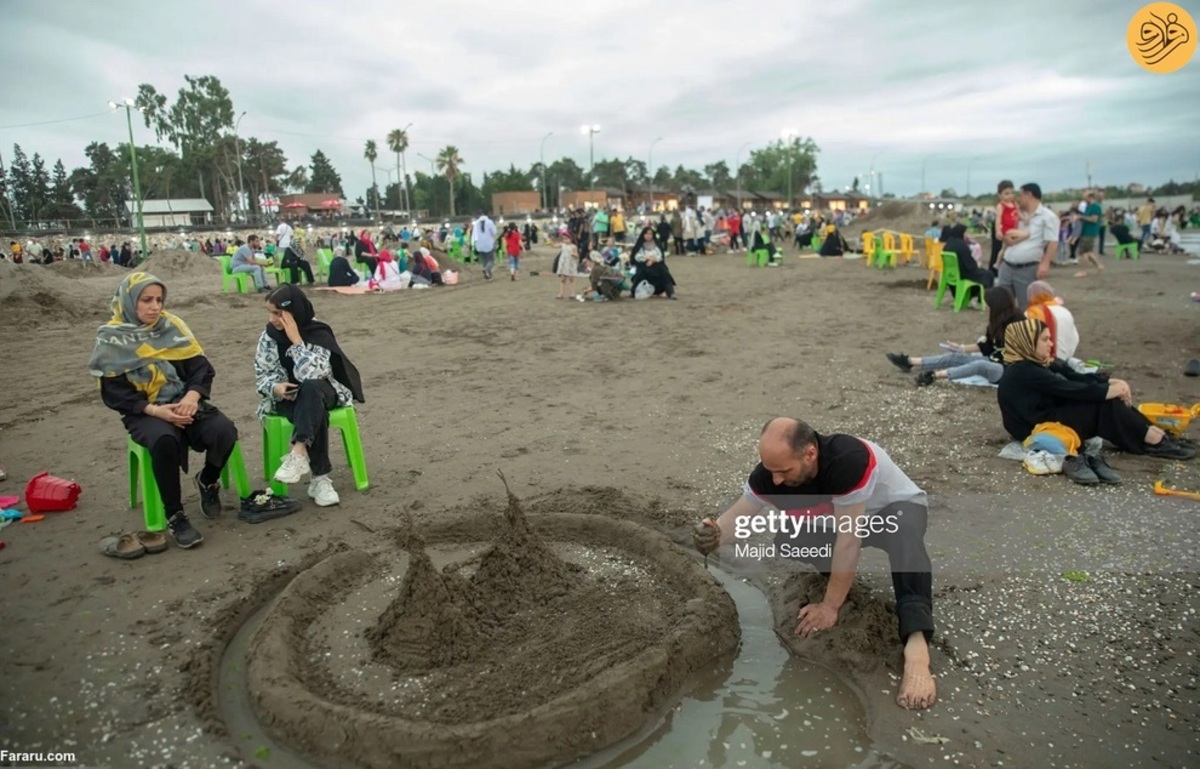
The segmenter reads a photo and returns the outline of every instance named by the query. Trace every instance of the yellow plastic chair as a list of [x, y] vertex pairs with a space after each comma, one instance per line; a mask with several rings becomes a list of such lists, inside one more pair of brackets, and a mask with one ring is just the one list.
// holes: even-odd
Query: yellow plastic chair
[[935, 283], [940, 281], [940, 276], [942, 268], [942, 244], [938, 241], [930, 238], [926, 238], [927, 262], [929, 269], [929, 274], [927, 282], [927, 290], [932, 290]]
[[876, 254], [875, 266], [880, 268], [897, 266], [899, 251], [896, 246], [895, 235], [891, 232], [884, 231], [882, 235], [881, 240], [881, 246], [877, 249]]
[[913, 235], [902, 233], [899, 239], [899, 255], [902, 259], [905, 265], [912, 261], [913, 257], [917, 254], [915, 247]]
[[864, 264], [871, 266], [876, 250], [875, 234], [871, 232], [862, 232], [862, 252], [864, 259]]

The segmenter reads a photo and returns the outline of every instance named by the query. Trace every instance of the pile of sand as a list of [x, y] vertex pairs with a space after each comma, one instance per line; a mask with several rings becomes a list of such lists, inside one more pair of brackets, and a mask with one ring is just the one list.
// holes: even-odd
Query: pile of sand
[[221, 263], [215, 258], [199, 253], [178, 249], [167, 249], [154, 252], [138, 269], [152, 274], [162, 279], [201, 276], [219, 276], [222, 271]]
[[82, 278], [101, 277], [109, 275], [124, 274], [117, 266], [96, 261], [85, 262], [74, 258], [69, 260], [59, 261], [46, 265], [46, 269], [50, 270], [60, 276], [74, 278]]
[[0, 323], [6, 326], [26, 328], [39, 326], [52, 322], [107, 319], [109, 301], [124, 271], [103, 271], [111, 276], [111, 281], [83, 280], [63, 274], [53, 266], [14, 264], [0, 261]]
[[865, 215], [858, 217], [850, 224], [842, 228], [842, 235], [852, 243], [865, 231], [886, 230], [910, 234], [916, 237], [922, 236], [934, 219], [945, 220], [945, 212], [931, 211], [926, 204], [916, 201], [891, 200], [883, 203]]

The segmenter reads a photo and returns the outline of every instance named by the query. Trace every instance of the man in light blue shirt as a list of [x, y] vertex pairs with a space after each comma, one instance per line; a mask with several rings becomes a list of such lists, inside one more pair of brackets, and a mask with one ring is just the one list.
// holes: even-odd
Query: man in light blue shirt
[[480, 258], [484, 277], [487, 280], [491, 280], [494, 266], [495, 254], [496, 229], [495, 225], [485, 212], [481, 211], [475, 221], [472, 230], [472, 242], [476, 252]]
[[248, 238], [247, 243], [239, 247], [231, 257], [231, 273], [250, 273], [258, 291], [262, 292], [270, 290], [268, 279], [263, 267], [272, 263], [256, 256], [260, 245], [259, 236], [251, 234]]

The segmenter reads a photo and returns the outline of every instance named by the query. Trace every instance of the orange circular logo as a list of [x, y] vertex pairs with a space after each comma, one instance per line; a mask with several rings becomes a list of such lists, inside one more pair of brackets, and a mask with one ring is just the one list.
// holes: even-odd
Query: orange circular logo
[[1197, 48], [1197, 27], [1190, 14], [1178, 5], [1166, 2], [1154, 2], [1143, 7], [1132, 17], [1127, 30], [1127, 45], [1133, 59], [1145, 69], [1160, 74], [1173, 72], [1181, 68], [1191, 60]]

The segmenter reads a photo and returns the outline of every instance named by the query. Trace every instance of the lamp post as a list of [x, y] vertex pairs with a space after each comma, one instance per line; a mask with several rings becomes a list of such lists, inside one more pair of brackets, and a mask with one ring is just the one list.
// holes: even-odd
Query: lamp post
[[966, 194], [966, 197], [970, 198], [970, 191], [971, 169], [973, 158], [969, 158], [967, 162]]
[[239, 130], [240, 120], [247, 114], [244, 110], [239, 116], [235, 124], [235, 145], [237, 153], [237, 162], [239, 189], [239, 205], [242, 215], [242, 223], [245, 223], [248, 218], [247, 213], [247, 208], [244, 196], [244, 190], [242, 168], [242, 154], [240, 146], [240, 141]]
[[114, 110], [121, 107], [125, 109], [127, 116], [127, 123], [130, 148], [133, 181], [141, 249], [141, 257], [144, 261], [147, 257], [148, 253], [144, 223], [143, 209], [136, 153], [132, 130], [131, 110], [136, 109], [133, 99], [125, 98], [119, 103], [111, 101], [107, 104]]
[[431, 193], [430, 195], [431, 211], [432, 213], [433, 204], [437, 201], [434, 193], [435, 189], [434, 180], [435, 182], [435, 160], [418, 152], [418, 157], [419, 157], [430, 162], [431, 171], [430, 175], [431, 181]]
[[[402, 178], [400, 181], [404, 191], [405, 207], [410, 218], [412, 217], [411, 193], [409, 189], [406, 165], [406, 153], [401, 151], [401, 160], [402, 164], [401, 168]], [[411, 122], [401, 129], [407, 137], [407, 130], [414, 124]]]
[[553, 135], [552, 131], [543, 137], [540, 145], [539, 154], [542, 176], [541, 184], [542, 200], [542, 209], [546, 210], [548, 206], [549, 198], [546, 186], [546, 169], [544, 161], [544, 150], [545, 142]]
[[921, 169], [921, 189], [919, 194], [923, 196], [927, 192], [926, 183], [926, 163], [930, 156], [922, 158]]
[[581, 127], [581, 133], [589, 136], [589, 190], [594, 191], [594, 135], [602, 130], [599, 125], [591, 124], [593, 125], [585, 125]]
[[794, 141], [799, 135], [799, 130], [795, 128], [784, 129], [781, 135], [784, 141], [787, 142], [788, 162], [788, 202], [787, 207], [790, 212], [794, 202], [793, 191], [793, 181]]
[[735, 156], [735, 173], [737, 185], [737, 204], [739, 211], [744, 210], [744, 207], [741, 194], [742, 190], [740, 172], [740, 157], [742, 150], [750, 146], [751, 142], [747, 142], [737, 149]]
[[648, 172], [650, 179], [650, 197], [649, 201], [651, 214], [655, 211], [654, 203], [654, 170], [652, 158], [654, 146], [659, 142], [663, 140], [663, 137], [658, 137], [651, 143], [648, 154]]

